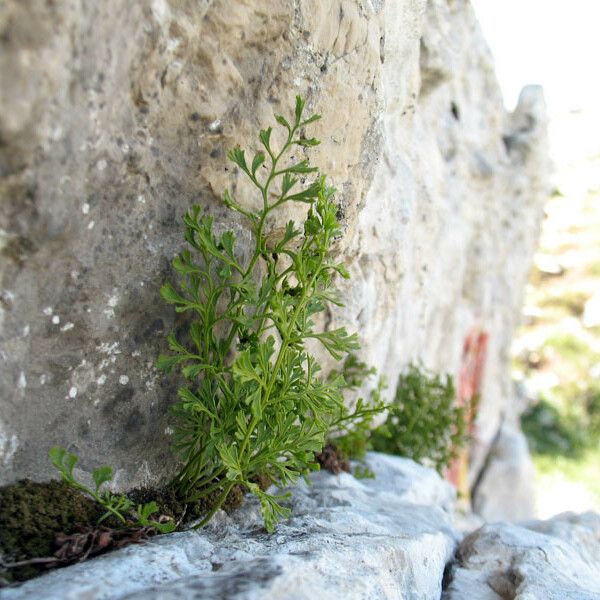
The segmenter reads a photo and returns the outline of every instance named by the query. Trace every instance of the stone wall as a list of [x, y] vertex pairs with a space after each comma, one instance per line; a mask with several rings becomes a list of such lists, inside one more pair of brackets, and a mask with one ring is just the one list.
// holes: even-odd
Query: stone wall
[[6, 0], [0, 6], [0, 147], [1, 341], [0, 484], [25, 476], [39, 479], [49, 476], [48, 446], [64, 444], [79, 455], [83, 472], [104, 463], [116, 466], [118, 486], [127, 487], [164, 478], [171, 470], [169, 409], [178, 382], [160, 376], [153, 363], [175, 321], [173, 311], [160, 300], [158, 288], [171, 274], [170, 259], [182, 248], [181, 217], [191, 203], [199, 203], [248, 243], [246, 224], [226, 212], [218, 199], [227, 185], [244, 192], [224, 154], [234, 143], [253, 147], [257, 130], [272, 122], [272, 113], [290, 111], [296, 93], [306, 97], [309, 108], [324, 115], [313, 131], [324, 142], [309, 155], [337, 186], [345, 233], [338, 247], [354, 278], [344, 287], [347, 307], [330, 315], [329, 325], [345, 324], [362, 335], [362, 356], [388, 378], [391, 394], [398, 374], [407, 361], [417, 357], [433, 368], [458, 374], [464, 338], [475, 325], [489, 332], [489, 344], [472, 470], [475, 481], [502, 420], [516, 421], [507, 357], [539, 225], [546, 188], [545, 120], [543, 100], [538, 89], [527, 88], [514, 114], [505, 113], [490, 56], [468, 0], [147, 0], [120, 2]]

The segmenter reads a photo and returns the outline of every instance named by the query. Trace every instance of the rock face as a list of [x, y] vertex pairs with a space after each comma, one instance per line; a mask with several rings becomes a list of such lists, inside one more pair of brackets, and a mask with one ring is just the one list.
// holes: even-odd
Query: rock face
[[289, 111], [297, 92], [323, 117], [313, 132], [324, 142], [310, 156], [336, 185], [345, 234], [338, 247], [354, 278], [345, 286], [346, 308], [331, 315], [330, 326], [344, 324], [361, 333], [364, 358], [388, 378], [391, 394], [399, 371], [414, 357], [432, 368], [458, 374], [464, 338], [475, 325], [490, 334], [472, 472], [475, 481], [504, 413], [514, 420], [508, 365], [508, 350], [537, 233], [546, 189], [545, 118], [540, 90], [528, 88], [514, 114], [505, 114], [489, 55], [468, 0], [335, 0], [323, 3], [317, 0], [168, 0], [83, 2], [6, 0], [0, 4], [0, 77], [8, 83], [0, 88], [0, 333], [1, 337], [0, 484], [26, 476], [39, 479], [49, 477], [48, 446], [63, 445], [80, 455], [83, 472], [104, 463], [116, 466], [118, 488], [151, 483], [169, 476], [173, 465], [168, 447], [171, 431], [168, 412], [177, 382], [161, 378], [153, 365], [175, 316], [159, 299], [159, 286], [171, 275], [170, 260], [182, 247], [180, 219], [191, 203], [199, 203], [248, 244], [246, 224], [227, 213], [218, 200], [226, 186], [242, 191], [224, 153], [236, 143], [253, 148], [258, 128], [272, 122], [272, 113]]
[[454, 567], [451, 575], [452, 579], [443, 596], [444, 600], [502, 600], [508, 598], [516, 600], [598, 600], [600, 596], [600, 515], [589, 513], [578, 515], [565, 513], [546, 521], [531, 522], [520, 526], [504, 523], [486, 525], [463, 540], [458, 551], [458, 566]]
[[33, 598], [64, 600], [138, 599], [213, 598], [271, 600], [282, 598], [293, 600], [381, 599], [426, 600], [440, 597], [445, 564], [452, 559], [457, 540], [450, 520], [455, 491], [432, 470], [421, 467], [409, 460], [373, 454], [368, 463], [377, 475], [377, 479], [360, 481], [347, 474], [335, 476], [324, 472], [313, 475], [311, 487], [304, 484], [294, 489], [291, 501], [294, 516], [271, 536], [262, 529], [258, 507], [251, 500], [242, 508], [228, 516], [221, 512], [210, 526], [199, 532], [191, 531], [163, 536], [141, 546], [132, 546], [103, 557], [53, 572], [16, 588], [0, 591], [2, 600]]

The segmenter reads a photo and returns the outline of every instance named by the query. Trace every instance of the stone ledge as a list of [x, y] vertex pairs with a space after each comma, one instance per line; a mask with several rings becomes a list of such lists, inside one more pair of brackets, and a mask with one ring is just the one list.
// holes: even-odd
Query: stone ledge
[[451, 574], [452, 580], [443, 596], [444, 600], [505, 600], [600, 600], [600, 515], [589, 513], [579, 515], [564, 513], [546, 521], [532, 521], [517, 525], [504, 522], [485, 525], [464, 539], [459, 548], [458, 561]]
[[244, 507], [229, 515], [222, 512], [202, 532], [188, 531], [158, 537], [143, 545], [134, 546], [76, 565], [55, 571], [17, 587], [0, 591], [1, 600], [40, 598], [47, 600], [94, 600], [132, 598], [157, 599], [185, 598], [270, 599], [366, 599], [395, 598], [434, 599], [440, 598], [445, 565], [452, 559], [458, 538], [452, 524], [454, 490], [433, 471], [401, 458], [371, 454], [368, 463], [378, 477], [374, 480], [358, 480], [347, 474], [315, 473], [310, 487], [303, 482], [292, 490], [293, 518], [279, 526], [273, 535], [267, 535], [262, 527], [257, 504], [250, 497]]

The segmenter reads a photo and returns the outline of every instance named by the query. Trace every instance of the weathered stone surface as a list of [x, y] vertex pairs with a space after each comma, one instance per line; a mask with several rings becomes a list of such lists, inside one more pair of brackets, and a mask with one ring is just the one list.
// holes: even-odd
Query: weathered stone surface
[[505, 423], [501, 427], [491, 447], [483, 475], [474, 488], [473, 510], [489, 522], [506, 519], [513, 521], [521, 521], [535, 516], [535, 495], [534, 491], [535, 469], [528, 450], [527, 441], [523, 433], [518, 429]]
[[346, 473], [336, 476], [324, 472], [313, 475], [311, 487], [303, 483], [294, 489], [291, 501], [294, 516], [270, 536], [262, 529], [258, 508], [252, 500], [229, 516], [221, 512], [212, 524], [199, 532], [192, 531], [162, 536], [142, 546], [132, 546], [103, 557], [50, 573], [16, 588], [0, 591], [2, 600], [13, 600], [38, 597], [47, 600], [91, 600], [129, 598], [149, 599], [198, 598], [257, 599], [373, 599], [390, 598], [423, 600], [440, 598], [444, 565], [451, 559], [457, 542], [451, 519], [455, 491], [435, 473], [408, 460], [374, 454], [369, 457], [369, 465], [377, 474], [376, 480], [357, 480]]
[[169, 261], [182, 246], [180, 218], [192, 202], [200, 203], [248, 246], [246, 224], [226, 213], [218, 199], [229, 184], [241, 202], [252, 202], [225, 159], [225, 150], [235, 143], [252, 147], [256, 130], [290, 107], [297, 92], [323, 117], [314, 132], [324, 142], [310, 155], [335, 183], [346, 233], [338, 246], [354, 277], [344, 288], [348, 306], [330, 316], [329, 325], [345, 324], [361, 333], [364, 358], [387, 376], [391, 395], [398, 372], [411, 359], [419, 357], [431, 368], [458, 373], [464, 338], [475, 324], [491, 334], [473, 462], [475, 478], [512, 397], [508, 368], [508, 351], [541, 215], [545, 192], [544, 111], [539, 90], [528, 89], [514, 115], [505, 114], [491, 59], [468, 1], [270, 0], [165, 0], [84, 2], [9, 0], [0, 3], [0, 78], [11, 85], [0, 85], [0, 256], [1, 341], [0, 484], [25, 476], [41, 479], [51, 475], [47, 447], [58, 443], [79, 454], [83, 472], [106, 462], [117, 467], [117, 488], [164, 480], [174, 466], [168, 449], [171, 431], [167, 410], [177, 383], [160, 377], [153, 364], [175, 315], [159, 300], [158, 287], [171, 273]]
[[565, 513], [546, 521], [536, 521], [519, 525], [500, 523], [486, 525], [463, 540], [458, 551], [458, 566], [454, 567], [451, 582], [442, 597], [446, 600], [506, 600], [598, 600], [600, 596], [600, 515], [589, 513], [579, 515]]

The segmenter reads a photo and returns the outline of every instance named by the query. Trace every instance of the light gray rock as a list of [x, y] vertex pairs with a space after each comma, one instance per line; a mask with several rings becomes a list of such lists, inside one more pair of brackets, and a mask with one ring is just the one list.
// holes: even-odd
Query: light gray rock
[[[514, 115], [506, 114], [489, 53], [468, 0], [331, 0], [154, 0], [101, 2], [8, 0], [0, 2], [0, 80], [0, 125], [0, 484], [24, 477], [43, 479], [54, 474], [46, 455], [51, 444], [66, 446], [81, 457], [82, 472], [106, 463], [115, 466], [117, 489], [155, 483], [172, 476], [170, 404], [175, 400], [176, 380], [161, 377], [153, 365], [171, 327], [183, 325], [159, 298], [159, 286], [173, 274], [169, 262], [182, 247], [181, 216], [195, 202], [213, 214], [220, 227], [236, 230], [242, 250], [250, 245], [246, 223], [225, 211], [218, 198], [231, 185], [241, 203], [252, 204], [235, 170], [226, 163], [225, 151], [237, 143], [253, 149], [258, 129], [272, 122], [272, 113], [289, 111], [298, 92], [307, 98], [308, 108], [324, 115], [313, 131], [324, 142], [310, 154], [314, 163], [329, 173], [335, 186], [345, 231], [337, 249], [353, 277], [342, 289], [347, 307], [331, 314], [327, 324], [360, 331], [363, 358], [387, 377], [391, 396], [399, 372], [411, 359], [420, 358], [431, 368], [459, 374], [464, 338], [475, 325], [490, 333], [473, 459], [474, 480], [513, 397], [507, 358], [547, 191], [544, 105], [539, 88], [526, 90]], [[273, 227], [299, 215], [283, 211]]]
[[252, 500], [230, 515], [220, 512], [213, 523], [199, 532], [191, 531], [158, 537], [143, 545], [133, 546], [80, 564], [55, 571], [16, 588], [0, 591], [1, 600], [21, 600], [32, 598], [64, 600], [210, 598], [273, 600], [280, 598], [295, 600], [374, 599], [388, 598], [423, 600], [440, 598], [444, 566], [451, 560], [457, 541], [451, 518], [455, 491], [433, 471], [405, 459], [372, 454], [368, 463], [378, 476], [375, 480], [358, 480], [347, 473], [335, 476], [325, 472], [314, 474], [311, 487], [303, 482], [292, 490], [293, 517], [270, 536], [262, 529], [258, 508]]
[[535, 470], [524, 434], [514, 426], [504, 422], [491, 448], [487, 463], [482, 474], [473, 491], [473, 509], [486, 521], [491, 522], [500, 520], [521, 521], [535, 516]]
[[548, 520], [525, 523], [520, 526], [505, 523], [487, 524], [463, 540], [458, 550], [458, 565], [453, 568], [451, 582], [444, 593], [444, 600], [566, 600], [598, 600], [600, 596], [600, 515], [589, 513], [581, 515], [566, 513]]

